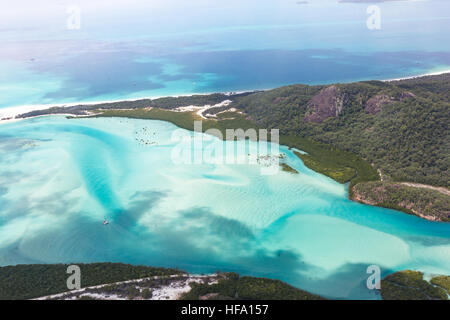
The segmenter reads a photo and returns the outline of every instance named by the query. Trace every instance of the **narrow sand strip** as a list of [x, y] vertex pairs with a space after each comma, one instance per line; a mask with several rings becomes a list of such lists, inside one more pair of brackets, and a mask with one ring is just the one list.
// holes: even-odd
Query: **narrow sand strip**
[[[203, 95], [214, 94], [212, 93], [192, 93], [194, 94], [161, 96], [145, 97], [130, 99], [108, 100], [101, 101], [79, 102], [55, 104], [27, 105], [3, 108], [0, 108], [0, 124], [14, 121], [23, 120], [20, 118], [15, 118], [19, 115], [33, 111], [48, 109], [54, 107], [69, 107], [79, 105], [93, 105], [107, 103], [130, 102], [147, 99], [156, 99], [164, 97], [187, 97], [195, 95]], [[381, 80], [381, 81], [390, 82], [410, 79], [414, 79], [427, 76], [439, 75], [447, 73], [450, 73], [450, 69], [418, 75], [392, 79]], [[232, 92], [221, 92], [225, 95], [239, 94], [248, 92], [265, 91], [271, 89], [261, 89], [259, 90], [248, 90]], [[202, 110], [196, 109], [199, 111], [199, 115], [203, 118], [203, 113], [206, 109]], [[197, 107], [202, 109], [207, 106]]]
[[385, 82], [390, 82], [403, 80], [414, 79], [429, 76], [433, 76], [440, 75], [448, 73], [450, 73], [450, 69], [445, 70], [441, 71], [417, 75], [405, 77], [391, 79], [381, 80]]
[[411, 187], [422, 188], [434, 190], [444, 194], [450, 196], [450, 190], [444, 187], [437, 187], [429, 185], [421, 184], [417, 183], [405, 182], [400, 182], [400, 184]]
[[[211, 281], [207, 283], [210, 284], [217, 283], [217, 274], [200, 275], [192, 274], [183, 274], [179, 275], [172, 275], [168, 276], [169, 279], [174, 278], [181, 277], [185, 279], [171, 282], [167, 285], [163, 285], [152, 290], [153, 294], [151, 300], [177, 300], [181, 295], [190, 291], [191, 289], [190, 283], [204, 283], [205, 279], [211, 278]], [[63, 298], [68, 295], [73, 295], [86, 296], [97, 299], [104, 300], [126, 300], [128, 299], [121, 298], [114, 294], [96, 293], [91, 293], [85, 292], [91, 289], [100, 289], [111, 285], [130, 284], [134, 284], [139, 285], [140, 282], [162, 278], [161, 276], [154, 276], [145, 278], [130, 280], [87, 287], [77, 290], [68, 291], [56, 294], [35, 298], [31, 300], [41, 300]], [[74, 298], [68, 298], [71, 300]]]
[[[175, 98], [180, 97], [189, 97], [195, 95], [208, 95], [214, 93], [194, 93], [196, 94], [177, 95], [161, 96], [145, 97], [133, 99], [106, 100], [102, 101], [80, 102], [53, 104], [29, 105], [17, 106], [4, 108], [0, 108], [0, 124], [10, 122], [16, 121], [23, 120], [22, 118], [17, 118], [19, 115], [33, 111], [44, 110], [49, 109], [55, 107], [69, 107], [81, 105], [94, 105], [107, 103], [130, 102], [141, 100], [149, 99], [153, 100], [161, 98], [171, 97]], [[213, 107], [222, 106], [223, 103], [227, 104], [230, 100], [226, 100], [216, 105], [211, 106], [207, 105], [203, 106], [190, 106], [191, 108], [199, 111], [199, 116], [204, 117], [202, 114], [206, 110]], [[230, 96], [235, 94], [239, 94], [249, 92], [255, 92], [255, 90], [248, 90], [250, 91], [222, 92], [226, 96]], [[189, 108], [189, 107], [181, 107], [184, 108]], [[188, 109], [183, 111], [189, 111]]]

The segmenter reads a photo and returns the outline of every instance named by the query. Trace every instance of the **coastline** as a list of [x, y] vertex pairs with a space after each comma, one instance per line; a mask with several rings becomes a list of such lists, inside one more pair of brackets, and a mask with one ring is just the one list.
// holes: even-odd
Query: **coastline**
[[[229, 96], [237, 94], [250, 93], [260, 91], [265, 91], [271, 89], [261, 89], [257, 90], [247, 90], [227, 92], [220, 92], [198, 93], [182, 94], [176, 95], [154, 96], [150, 96], [137, 98], [127, 99], [105, 100], [82, 102], [60, 103], [48, 104], [25, 105], [8, 107], [4, 108], [0, 108], [0, 124], [18, 121], [30, 118], [17, 118], [19, 115], [30, 112], [34, 111], [45, 110], [55, 107], [71, 107], [83, 105], [95, 105], [99, 104], [110, 103], [131, 102], [143, 100], [154, 100], [164, 98], [170, 98], [189, 97], [199, 95], [222, 94], [226, 96]], [[44, 116], [50, 116], [55, 114], [48, 114]]]
[[[182, 121], [176, 121], [173, 115], [162, 114], [158, 113], [152, 115], [145, 112], [151, 112], [153, 107], [146, 107], [147, 103], [151, 103], [151, 101], [144, 99], [131, 99], [129, 100], [121, 100], [111, 108], [106, 106], [104, 110], [101, 106], [94, 106], [99, 104], [99, 102], [79, 103], [75, 103], [59, 105], [59, 110], [50, 110], [46, 112], [49, 108], [56, 107], [56, 104], [46, 108], [41, 108], [44, 106], [29, 106], [8, 108], [7, 110], [15, 114], [12, 118], [5, 120], [0, 120], [0, 124], [31, 118], [56, 115], [61, 116], [70, 116], [78, 118], [96, 116], [117, 117], [115, 116], [160, 120], [167, 121], [187, 130], [193, 130]], [[353, 168], [358, 174], [351, 174], [352, 178], [349, 181], [346, 176], [342, 177], [343, 172], [341, 168], [337, 168], [324, 160], [330, 157], [329, 150], [325, 152], [320, 148], [312, 146], [310, 142], [302, 142], [286, 137], [281, 137], [284, 141], [280, 141], [280, 144], [290, 147], [297, 147], [302, 150], [304, 150], [305, 145], [317, 151], [316, 158], [311, 161], [307, 161], [301, 157], [307, 167], [316, 172], [323, 174], [340, 183], [350, 181], [348, 198], [351, 200], [379, 207], [386, 207], [386, 204], [380, 203], [371, 203], [358, 198], [353, 189], [354, 185], [364, 182], [379, 180], [381, 175], [376, 172], [377, 180], [371, 174], [374, 168], [370, 163], [365, 164], [359, 160], [359, 156], [349, 162], [350, 155], [341, 155], [344, 162], [348, 164], [348, 167]], [[238, 93], [232, 92], [227, 94], [224, 93], [220, 94], [216, 93], [220, 99], [225, 98], [220, 103], [210, 104], [202, 98], [198, 101], [195, 97], [193, 101], [188, 98], [188, 106], [183, 104], [178, 107], [165, 111], [171, 113], [193, 113], [197, 116], [205, 120], [212, 120], [202, 115], [210, 108], [215, 107], [227, 106]], [[434, 221], [432, 217], [413, 212], [408, 208], [404, 208], [400, 205], [388, 205], [389, 208], [404, 212], [410, 214], [412, 213], [424, 219]], [[121, 106], [127, 102], [132, 102], [142, 100], [139, 104], [138, 109], [121, 109]], [[82, 108], [84, 106], [86, 110], [83, 114], [71, 113], [72, 110], [63, 108], [74, 106]], [[16, 117], [24, 112], [36, 110], [39, 111], [16, 119]], [[357, 160], [358, 164], [358, 170], [353, 163]], [[432, 185], [426, 185], [426, 189], [431, 189]], [[95, 109], [99, 109], [100, 113], [92, 112]], [[194, 95], [187, 95], [178, 97], [191, 97]], [[87, 107], [91, 105], [95, 105], [90, 109]], [[227, 123], [228, 128], [233, 124]], [[438, 74], [445, 74], [448, 72], [441, 72]], [[409, 186], [417, 189], [417, 186]], [[422, 190], [425, 185], [421, 185]]]
[[[275, 88], [265, 88], [267, 89], [233, 91], [223, 92], [208, 92], [159, 96], [150, 96], [137, 98], [127, 99], [101, 100], [97, 101], [79, 102], [48, 104], [25, 105], [0, 108], [0, 124], [24, 120], [21, 118], [16, 118], [18, 115], [34, 111], [49, 109], [55, 107], [71, 107], [79, 105], [93, 105], [107, 103], [130, 102], [149, 99], [153, 100], [157, 99], [170, 97], [174, 98], [181, 97], [189, 97], [197, 95], [222, 94], [227, 95], [247, 93], [270, 90]], [[392, 82], [404, 80], [420, 78], [423, 77], [440, 75], [450, 73], [450, 68], [445, 70], [410, 76], [398, 78], [379, 80], [385, 82]], [[49, 116], [53, 114], [48, 114]]]
[[[84, 102], [76, 102], [70, 103], [52, 104], [30, 105], [15, 106], [4, 108], [0, 108], [0, 124], [3, 123], [18, 121], [25, 119], [23, 118], [16, 118], [18, 115], [34, 111], [42, 110], [46, 110], [55, 107], [71, 107], [79, 105], [93, 105], [105, 103], [128, 102], [136, 101], [146, 99], [157, 99], [163, 97], [150, 97], [146, 98], [131, 99], [111, 100], [96, 101]], [[172, 96], [175, 97], [180, 97], [184, 95], [179, 96]], [[190, 95], [185, 95], [186, 96], [192, 96]], [[50, 116], [51, 114], [47, 115]]]
[[411, 76], [397, 78], [381, 80], [379, 81], [387, 82], [391, 82], [405, 80], [413, 79], [430, 76], [434, 76], [450, 73], [450, 69], [446, 69], [441, 71], [431, 72], [423, 74]]

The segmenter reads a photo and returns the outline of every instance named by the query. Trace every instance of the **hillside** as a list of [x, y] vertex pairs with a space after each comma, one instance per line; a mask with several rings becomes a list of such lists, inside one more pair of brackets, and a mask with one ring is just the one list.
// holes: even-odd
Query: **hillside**
[[[70, 113], [77, 116], [84, 115], [129, 117], [134, 118], [167, 120], [185, 129], [193, 130], [193, 120], [203, 120], [203, 129], [217, 128], [223, 132], [227, 128], [280, 128], [280, 143], [306, 151], [305, 155], [296, 153], [308, 167], [341, 183], [350, 182], [349, 189], [350, 198], [362, 202], [396, 209], [432, 220], [445, 221], [450, 220], [449, 207], [450, 197], [447, 192], [430, 192], [417, 188], [417, 184], [440, 187], [447, 191], [449, 186], [450, 138], [448, 127], [450, 120], [450, 74], [387, 82], [375, 81], [315, 86], [293, 85], [265, 91], [236, 94], [217, 94], [127, 101], [94, 105], [82, 105], [66, 108], [61, 107], [27, 113], [19, 116], [23, 118], [54, 113]], [[199, 106], [209, 105], [207, 116], [201, 118], [194, 112], [171, 112], [176, 108], [192, 105]], [[391, 182], [404, 182], [415, 183], [409, 188], [390, 188]], [[390, 195], [379, 198], [381, 189], [390, 191]], [[232, 100], [231, 104], [214, 106], [223, 100]], [[382, 181], [377, 184], [366, 184], [374, 181]], [[359, 189], [358, 195], [353, 194]]]
[[[367, 182], [379, 179], [353, 179], [349, 189], [351, 198], [365, 203], [387, 207], [418, 215], [423, 218], [439, 221], [450, 221], [450, 197], [447, 192], [443, 193], [422, 188], [399, 186], [392, 188], [390, 182], [410, 182], [443, 187], [448, 190], [450, 175], [450, 138], [448, 127], [450, 120], [450, 74], [390, 82], [373, 81], [325, 86], [294, 85], [267, 91], [255, 93], [236, 99], [232, 106], [243, 111], [248, 119], [263, 127], [280, 129], [283, 134], [298, 136], [358, 155], [370, 163], [378, 171], [380, 183]], [[339, 178], [346, 174], [329, 174], [327, 169], [331, 164], [325, 166], [315, 163], [306, 157], [299, 155], [308, 167], [325, 174], [340, 182]], [[354, 194], [358, 190], [358, 196]]]
[[450, 121], [450, 74], [392, 82], [373, 81], [327, 86], [313, 86], [295, 85], [253, 94], [237, 99], [233, 106], [243, 110], [249, 118], [264, 127], [281, 129], [285, 134], [294, 134], [335, 146], [339, 149], [356, 153], [369, 161], [382, 172], [385, 180], [407, 181], [448, 187], [449, 183], [450, 143], [448, 128]]

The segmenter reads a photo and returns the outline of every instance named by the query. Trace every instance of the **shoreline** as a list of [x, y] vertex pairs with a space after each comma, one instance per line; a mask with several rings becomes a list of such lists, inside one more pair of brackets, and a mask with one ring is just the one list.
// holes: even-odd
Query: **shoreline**
[[392, 82], [396, 81], [407, 80], [425, 77], [430, 76], [434, 76], [450, 73], [450, 69], [446, 69], [446, 70], [431, 72], [423, 74], [411, 76], [397, 78], [381, 80], [379, 81], [388, 82]]
[[[190, 106], [179, 107], [174, 109], [168, 110], [166, 111], [172, 111], [180, 113], [187, 112], [195, 112], [196, 115], [204, 118], [203, 114], [211, 105], [197, 106], [190, 105]], [[352, 183], [351, 181], [350, 184], [347, 188], [348, 192], [348, 199], [353, 201], [360, 202], [373, 206], [380, 207], [386, 207], [380, 204], [368, 203], [355, 196]], [[308, 168], [320, 174], [322, 174], [340, 183], [344, 183], [334, 178], [331, 175], [325, 171], [321, 170], [321, 166], [316, 167], [305, 164]], [[193, 131], [191, 128], [187, 128], [173, 120], [164, 118], [166, 117], [161, 118], [157, 116], [157, 118], [150, 117], [147, 119], [161, 120], [169, 122], [181, 128]], [[56, 115], [54, 113], [45, 114], [32, 116], [26, 118], [22, 118], [7, 120], [0, 121], [0, 125], [2, 122], [6, 123], [10, 121], [18, 121], [22, 119], [26, 119], [31, 118]], [[298, 146], [298, 141], [281, 141], [280, 139], [279, 144], [284, 145], [291, 148]], [[400, 208], [394, 207], [396, 208], [390, 207], [389, 208], [409, 214], [411, 214], [410, 210], [404, 210]], [[84, 104], [74, 103], [69, 105], [94, 105], [99, 103], [97, 102], [92, 102]], [[57, 113], [58, 116], [67, 116], [69, 115], [64, 109], [59, 111], [65, 113]], [[92, 116], [92, 114], [86, 115], [72, 115], [73, 117], [80, 118]], [[357, 173], [350, 181], [360, 176], [359, 169], [353, 167]], [[227, 105], [230, 100], [225, 100], [218, 104], [213, 106], [223, 105]], [[113, 111], [126, 111], [133, 110], [135, 109], [110, 109]], [[419, 215], [415, 214], [421, 218], [427, 220], [434, 220], [429, 217]], [[25, 108], [12, 108], [9, 110], [19, 110], [23, 111]], [[365, 172], [365, 167], [361, 164], [361, 172]], [[123, 102], [130, 101], [137, 101], [135, 100], [119, 100]], [[358, 182], [373, 181], [371, 180], [363, 180]], [[110, 114], [106, 116], [115, 116]], [[121, 116], [128, 117], [125, 115], [118, 115]], [[443, 75], [447, 72], [442, 72]], [[151, 108], [143, 108], [146, 109], [153, 109]], [[324, 167], [329, 168], [329, 165]], [[298, 148], [302, 150], [305, 148]], [[40, 110], [46, 110], [44, 109], [37, 109]], [[377, 175], [379, 177], [379, 171]], [[410, 181], [405, 183], [411, 183]], [[370, 167], [373, 168], [373, 165]], [[418, 186], [411, 186], [414, 187]]]
[[[152, 100], [163, 98], [192, 97], [190, 96], [200, 95], [221, 94], [229, 96], [234, 94], [238, 94], [270, 90], [275, 88], [269, 88], [265, 89], [259, 89], [235, 91], [202, 93], [196, 93], [160, 96], [150, 96], [138, 98], [125, 99], [105, 100], [82, 102], [59, 103], [51, 104], [43, 104], [29, 105], [15, 106], [3, 108], [0, 108], [0, 124], [13, 122], [22, 120], [26, 118], [16, 118], [18, 115], [34, 111], [49, 109], [55, 107], [71, 107], [81, 105], [92, 105], [108, 103], [130, 102], [149, 99]], [[392, 82], [411, 79], [414, 79], [423, 77], [440, 75], [450, 73], [450, 69], [440, 71], [432, 72], [417, 75], [390, 79], [378, 80], [376, 81], [388, 82]], [[46, 115], [50, 116], [51, 114]]]
[[[127, 99], [105, 100], [82, 102], [59, 103], [51, 104], [43, 104], [29, 105], [15, 106], [3, 108], [0, 108], [0, 124], [14, 122], [26, 119], [30, 118], [16, 118], [18, 115], [34, 111], [46, 110], [55, 107], [69, 107], [85, 105], [94, 105], [110, 103], [131, 102], [143, 100], [154, 100], [164, 98], [169, 98], [190, 97], [198, 95], [203, 95], [222, 94], [226, 96], [263, 91], [272, 90], [270, 89], [259, 89], [257, 90], [250, 90], [234, 91], [222, 92], [200, 93], [182, 94], [176, 95], [154, 96]], [[48, 114], [44, 116], [50, 116], [55, 114]]]

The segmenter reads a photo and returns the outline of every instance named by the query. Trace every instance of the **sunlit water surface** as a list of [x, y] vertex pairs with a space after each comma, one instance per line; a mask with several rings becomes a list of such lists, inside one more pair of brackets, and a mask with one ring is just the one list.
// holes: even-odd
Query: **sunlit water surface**
[[[379, 265], [384, 274], [409, 268], [432, 273], [450, 274], [450, 224], [432, 222], [391, 210], [369, 206], [349, 201], [347, 187], [308, 169], [287, 147], [281, 146], [279, 151], [286, 155], [286, 162], [300, 172], [296, 175], [280, 171], [273, 175], [262, 175], [260, 164], [174, 164], [174, 150], [189, 151], [192, 147], [190, 138], [182, 143], [172, 138], [173, 130], [181, 130], [168, 122], [114, 118], [69, 120], [62, 117], [43, 117], [0, 125], [0, 264], [113, 261], [158, 266], [177, 267], [191, 272], [204, 273], [220, 270], [281, 279], [295, 286], [332, 298], [378, 298], [377, 294], [366, 288], [367, 268], [371, 264]], [[251, 154], [258, 145], [254, 142], [246, 142]], [[213, 138], [209, 143], [226, 144]], [[102, 223], [105, 218], [111, 223], [106, 227]], [[194, 133], [182, 130], [189, 137]]]

